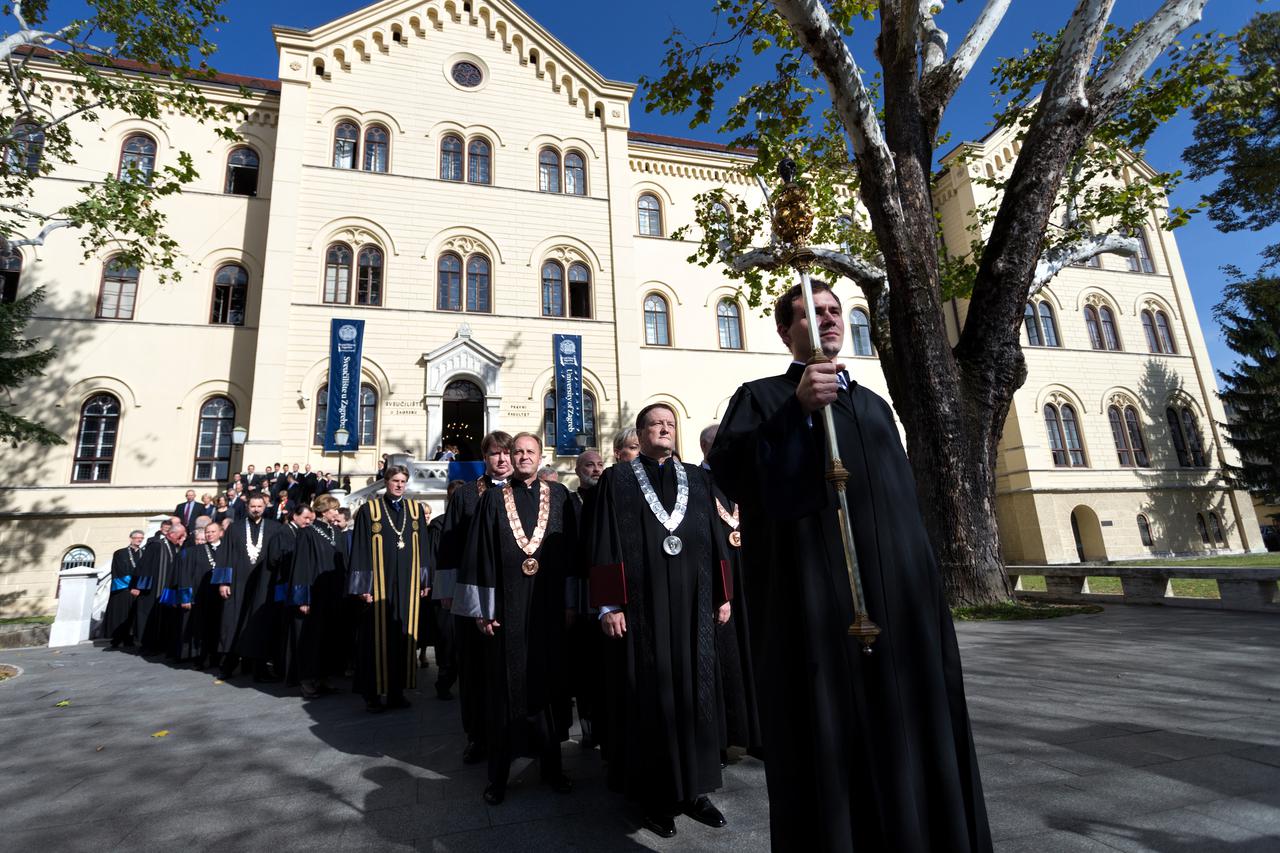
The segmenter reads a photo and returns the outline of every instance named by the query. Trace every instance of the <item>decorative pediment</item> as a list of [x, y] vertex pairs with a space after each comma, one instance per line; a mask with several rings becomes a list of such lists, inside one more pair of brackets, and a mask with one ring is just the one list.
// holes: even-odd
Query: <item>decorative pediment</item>
[[426, 367], [427, 381], [427, 396], [438, 396], [443, 394], [448, 383], [456, 378], [468, 378], [479, 383], [486, 396], [501, 396], [501, 367], [506, 359], [471, 339], [471, 328], [464, 323], [452, 341], [423, 356]]

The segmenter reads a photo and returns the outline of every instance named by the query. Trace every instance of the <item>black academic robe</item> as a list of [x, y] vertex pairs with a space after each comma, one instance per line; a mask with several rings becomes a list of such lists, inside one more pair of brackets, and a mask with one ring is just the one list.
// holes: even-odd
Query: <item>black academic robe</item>
[[603, 660], [607, 639], [600, 628], [597, 611], [590, 607], [588, 575], [589, 571], [589, 532], [592, 528], [595, 489], [582, 487], [571, 495], [571, 504], [577, 516], [576, 527], [581, 532], [575, 550], [574, 566], [567, 584], [566, 610], [574, 611], [574, 619], [567, 631], [566, 642], [567, 690], [568, 696], [559, 719], [562, 725], [571, 723], [567, 710], [575, 704], [584, 739], [600, 740], [604, 730], [604, 715], [594, 713], [603, 703]]
[[382, 497], [363, 504], [355, 514], [348, 591], [353, 595], [372, 594], [373, 601], [362, 609], [359, 620], [354, 690], [368, 698], [380, 695], [395, 696], [416, 685], [417, 662], [415, 652], [421, 589], [429, 586], [426, 523], [421, 505], [413, 499], [403, 497], [398, 503]]
[[[722, 553], [728, 565], [734, 597], [729, 622], [716, 625], [717, 658], [724, 699], [725, 717], [722, 746], [738, 746], [757, 754], [762, 744], [759, 722], [756, 689], [750, 644], [750, 605], [742, 575], [740, 545], [735, 545], [731, 523], [736, 504], [713, 484], [712, 495], [718, 503], [716, 528]], [[721, 508], [729, 516], [729, 522], [720, 513]]]
[[292, 523], [283, 525], [279, 534], [275, 536], [267, 546], [263, 560], [264, 568], [261, 576], [269, 582], [270, 601], [258, 610], [259, 622], [250, 632], [258, 652], [254, 657], [260, 660], [272, 661], [282, 675], [286, 668], [284, 659], [286, 624], [290, 616], [290, 606], [292, 595], [288, 581], [291, 576], [294, 554], [298, 538], [302, 531]]
[[282, 577], [286, 592], [281, 614], [285, 624], [284, 643], [285, 678], [290, 683], [313, 680], [341, 671], [341, 619], [346, 577], [346, 553], [339, 540], [341, 533], [318, 519], [310, 526], [298, 532], [293, 549], [289, 574]]
[[153, 653], [168, 650], [168, 608], [159, 604], [160, 598], [169, 587], [177, 556], [178, 548], [164, 538], [150, 541], [143, 551], [133, 583], [132, 588], [140, 591], [135, 600], [135, 634], [144, 653]]
[[[668, 557], [661, 545], [669, 533], [649, 510], [631, 465], [623, 463], [606, 470], [597, 487], [591, 541], [590, 595], [593, 605], [622, 607], [628, 628], [623, 638], [608, 641], [605, 672], [609, 720], [604, 748], [611, 786], [653, 808], [688, 802], [720, 786], [720, 723], [723, 713], [716, 670], [714, 627], [716, 610], [727, 598], [725, 569], [717, 544], [709, 475], [702, 469], [687, 465], [689, 497], [687, 513], [674, 532], [684, 542], [680, 554]], [[639, 457], [664, 508], [673, 510], [677, 496], [676, 459], [660, 466], [654, 459]]]
[[[216, 652], [265, 661], [271, 659], [276, 622], [275, 581], [266, 558], [269, 545], [281, 532], [282, 526], [270, 519], [262, 519], [256, 524], [245, 521], [231, 524], [224, 538], [224, 546], [229, 548], [228, 558], [230, 596], [218, 605], [218, 633]], [[251, 540], [258, 544], [257, 561], [250, 559], [248, 545]], [[224, 572], [216, 579], [220, 584], [228, 573]]]
[[[437, 672], [435, 685], [438, 690], [450, 690], [457, 680], [458, 674], [456, 648], [455, 618], [450, 609], [444, 607], [439, 589], [440, 546], [446, 515], [442, 513], [432, 518], [428, 526], [428, 564], [437, 570], [428, 605], [423, 608], [431, 617], [429, 644], [434, 647]], [[454, 593], [450, 588], [449, 595]]]
[[[454, 635], [459, 687], [459, 708], [463, 727], [470, 741], [483, 744], [487, 726], [486, 717], [488, 680], [485, 674], [485, 656], [479, 633], [475, 630], [472, 620], [466, 617], [455, 617]], [[493, 486], [493, 481], [487, 475], [456, 488], [447, 505], [441, 536], [434, 594], [443, 599], [452, 599], [457, 576], [464, 557], [471, 526], [483, 494]]]
[[795, 395], [803, 368], [796, 366], [786, 375], [746, 383], [733, 397], [708, 460], [719, 485], [741, 505], [744, 571], [758, 605], [751, 623], [770, 803], [772, 841], [774, 850], [990, 851], [992, 846], [962, 683], [960, 659], [951, 618], [918, 506], [913, 477], [889, 405], [860, 385], [840, 393], [833, 409], [841, 458], [850, 473], [847, 492], [868, 614], [883, 630], [869, 657], [846, 632], [854, 615], [833, 490], [823, 479], [826, 468], [822, 420], [810, 425]]
[[[170, 586], [171, 591], [170, 602], [172, 624], [170, 656], [179, 661], [203, 659], [207, 653], [207, 621], [210, 615], [211, 593], [217, 595], [210, 587], [210, 580], [220, 557], [226, 562], [226, 543], [221, 539], [217, 546], [192, 544], [185, 546], [179, 556]], [[183, 608], [181, 604], [190, 604], [190, 608]]]
[[[522, 755], [538, 755], [542, 760], [541, 772], [545, 776], [558, 775], [561, 727], [554, 718], [553, 703], [564, 695], [565, 579], [572, 570], [577, 533], [568, 491], [558, 483], [540, 483], [536, 478], [528, 485], [512, 479], [506, 487], [486, 490], [472, 524], [453, 599], [455, 615], [499, 621], [493, 637], [482, 634], [474, 623], [466, 629], [479, 634], [488, 677], [487, 736], [491, 782], [504, 784], [510, 759]], [[538, 549], [530, 553], [518, 547], [505, 500], [510, 494], [524, 536], [533, 536], [544, 491], [548, 494], [546, 530]], [[530, 558], [539, 563], [534, 574], [526, 574], [522, 566]]]
[[126, 546], [113, 553], [111, 568], [111, 588], [107, 606], [98, 627], [97, 637], [114, 641], [123, 642], [127, 640], [132, 629], [134, 610], [134, 597], [131, 592], [133, 578], [137, 571], [137, 564], [140, 559], [140, 552]]

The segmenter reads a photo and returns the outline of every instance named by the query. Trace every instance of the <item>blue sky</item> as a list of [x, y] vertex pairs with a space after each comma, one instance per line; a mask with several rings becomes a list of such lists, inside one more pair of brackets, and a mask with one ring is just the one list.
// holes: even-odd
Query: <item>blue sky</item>
[[[664, 40], [675, 26], [692, 36], [711, 33], [715, 25], [708, 0], [652, 0], [642, 5], [593, 0], [523, 0], [522, 8], [608, 78], [631, 81], [659, 74]], [[270, 29], [272, 24], [311, 28], [360, 8], [354, 0], [275, 0], [269, 3], [231, 0], [223, 5], [230, 20], [214, 38], [221, 48], [214, 60], [219, 70], [275, 78], [276, 56]], [[1074, 4], [1061, 0], [1015, 0], [1002, 26], [948, 110], [943, 126], [955, 141], [979, 138], [989, 130], [992, 105], [989, 70], [998, 58], [1019, 53], [1035, 29], [1051, 31], [1063, 26]], [[1260, 248], [1279, 237], [1273, 232], [1221, 234], [1202, 216], [1175, 232], [1214, 365], [1223, 368], [1233, 361], [1210, 314], [1222, 288], [1221, 264], [1232, 263], [1248, 271], [1257, 267]], [[1280, 8], [1277, 0], [1210, 0], [1198, 30], [1235, 32], [1257, 11]], [[1157, 169], [1182, 169], [1181, 154], [1191, 139], [1192, 123], [1183, 115], [1159, 130], [1145, 156]], [[714, 125], [690, 130], [686, 118], [633, 111], [633, 129], [707, 139], [718, 139]], [[982, 0], [950, 1], [938, 20], [956, 46], [983, 5]], [[1160, 4], [1155, 0], [1117, 0], [1112, 22], [1127, 26], [1146, 17]], [[1191, 207], [1207, 187], [1186, 182], [1174, 193], [1173, 203]], [[868, 25], [863, 36], [855, 38], [855, 56], [864, 67], [873, 65]]]

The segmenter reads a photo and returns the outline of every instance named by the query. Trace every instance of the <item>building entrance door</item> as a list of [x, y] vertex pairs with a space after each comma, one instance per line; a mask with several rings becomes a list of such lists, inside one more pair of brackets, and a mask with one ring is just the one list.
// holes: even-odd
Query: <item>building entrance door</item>
[[485, 431], [485, 397], [479, 386], [469, 380], [460, 379], [449, 382], [442, 396], [442, 427], [441, 438], [442, 444], [456, 444], [458, 448], [457, 460], [462, 461], [481, 460], [480, 444]]

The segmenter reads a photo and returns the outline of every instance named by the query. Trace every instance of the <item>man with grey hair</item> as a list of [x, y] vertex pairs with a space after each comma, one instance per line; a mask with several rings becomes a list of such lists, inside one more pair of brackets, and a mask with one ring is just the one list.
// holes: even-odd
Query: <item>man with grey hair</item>
[[129, 533], [129, 544], [113, 553], [111, 568], [111, 588], [109, 600], [98, 630], [98, 638], [110, 639], [112, 648], [132, 645], [131, 633], [133, 624], [134, 595], [131, 590], [133, 578], [136, 574], [145, 538], [144, 531], [134, 530]]
[[539, 481], [547, 483], [555, 483], [559, 482], [559, 473], [553, 466], [545, 465], [538, 469], [537, 473], [537, 477]]
[[165, 608], [157, 606], [161, 594], [169, 587], [177, 556], [186, 537], [186, 528], [179, 522], [174, 522], [163, 538], [150, 542], [143, 551], [133, 583], [133, 589], [137, 591], [136, 610], [136, 633], [141, 652], [145, 656], [157, 654], [163, 651], [167, 646]]
[[[603, 700], [600, 673], [603, 666], [604, 637], [589, 603], [587, 571], [586, 535], [579, 536], [574, 572], [568, 586], [568, 597], [566, 601], [568, 681], [569, 697], [561, 713], [564, 720], [570, 722], [571, 705], [576, 704], [581, 733], [579, 744], [582, 749], [592, 749], [598, 744], [602, 730], [598, 727], [604, 715], [596, 713]], [[587, 449], [579, 455], [574, 469], [579, 481], [578, 491], [571, 493], [572, 503], [578, 515], [578, 531], [588, 531], [592, 523], [595, 489], [604, 470], [603, 458], [597, 450]]]

